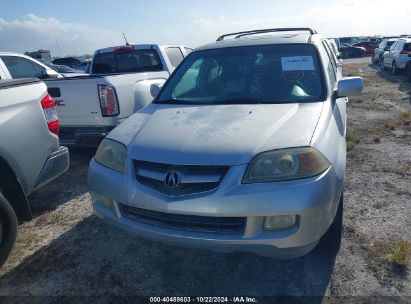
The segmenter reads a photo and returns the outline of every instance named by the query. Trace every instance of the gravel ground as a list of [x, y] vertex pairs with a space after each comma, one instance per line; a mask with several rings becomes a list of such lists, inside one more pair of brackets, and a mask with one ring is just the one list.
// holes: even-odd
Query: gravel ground
[[365, 81], [365, 90], [362, 96], [351, 99], [348, 105], [348, 143], [349, 147], [345, 195], [344, 226], [342, 247], [336, 259], [327, 257], [319, 247], [307, 256], [289, 261], [279, 261], [244, 253], [222, 254], [199, 250], [178, 248], [130, 237], [101, 223], [92, 213], [86, 185], [87, 168], [94, 151], [84, 150], [71, 150], [71, 167], [68, 173], [30, 197], [35, 219], [20, 226], [16, 245], [8, 261], [0, 270], [0, 295], [63, 296], [151, 295], [162, 296], [190, 295], [307, 296], [320, 296], [314, 302], [337, 302], [345, 296], [401, 296], [396, 301], [411, 296], [411, 287], [408, 268], [411, 237], [410, 230], [410, 193], [411, 142], [409, 118], [411, 98], [411, 87], [403, 77], [381, 72], [366, 59], [346, 60], [344, 67], [344, 75], [361, 75]]

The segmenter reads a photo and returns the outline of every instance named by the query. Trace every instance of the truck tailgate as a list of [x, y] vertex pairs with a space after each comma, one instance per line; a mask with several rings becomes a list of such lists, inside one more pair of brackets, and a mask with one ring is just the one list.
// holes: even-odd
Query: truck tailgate
[[119, 119], [127, 118], [147, 105], [153, 100], [153, 96], [151, 94], [151, 85], [156, 84], [163, 85], [166, 80], [169, 76], [169, 73], [165, 71], [159, 72], [133, 73], [126, 74], [105, 76], [104, 78], [97, 81], [100, 83], [110, 85], [115, 88], [119, 103], [120, 111]]
[[64, 127], [71, 126], [104, 126], [105, 122], [102, 116], [101, 111], [98, 93], [97, 81], [100, 77], [73, 77], [61, 79], [45, 80], [49, 92], [56, 104], [60, 122], [60, 125]]

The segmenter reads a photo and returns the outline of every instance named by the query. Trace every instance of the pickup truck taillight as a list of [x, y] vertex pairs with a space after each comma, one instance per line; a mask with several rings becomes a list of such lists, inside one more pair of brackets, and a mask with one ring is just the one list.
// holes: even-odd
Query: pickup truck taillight
[[98, 85], [99, 97], [101, 110], [103, 116], [114, 116], [119, 115], [119, 107], [117, 98], [115, 90], [113, 87], [106, 85]]
[[58, 116], [55, 104], [53, 100], [49, 94], [47, 94], [41, 101], [41, 105], [43, 109], [47, 124], [50, 131], [51, 132], [57, 135], [58, 135], [59, 131], [59, 123]]

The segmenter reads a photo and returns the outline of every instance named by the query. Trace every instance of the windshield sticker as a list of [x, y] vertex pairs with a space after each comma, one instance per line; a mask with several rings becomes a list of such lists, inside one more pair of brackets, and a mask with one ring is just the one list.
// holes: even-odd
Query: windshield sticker
[[293, 57], [281, 57], [281, 59], [282, 67], [283, 71], [304, 71], [311, 70], [309, 71], [315, 70], [314, 64], [312, 56], [295, 56]]

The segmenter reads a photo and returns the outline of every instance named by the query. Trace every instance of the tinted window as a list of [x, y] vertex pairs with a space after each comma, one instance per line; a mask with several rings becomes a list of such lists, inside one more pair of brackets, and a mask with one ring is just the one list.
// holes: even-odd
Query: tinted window
[[312, 101], [320, 101], [326, 99], [321, 66], [317, 51], [313, 45], [306, 45], [271, 45], [227, 48], [199, 51], [191, 53], [174, 74], [162, 91], [156, 102], [161, 103], [206, 104], [243, 103], [280, 103]]
[[140, 72], [157, 71], [163, 70], [163, 66], [159, 57], [156, 51], [152, 49], [137, 50], [126, 48], [128, 49], [119, 49], [113, 52], [106, 52], [95, 54], [92, 65], [92, 74], [103, 74], [126, 73]]
[[386, 46], [392, 46], [393, 45], [395, 41], [388, 41]]
[[411, 51], [411, 43], [406, 43], [403, 48], [404, 51]]
[[165, 50], [168, 57], [173, 67], [177, 67], [181, 62], [183, 59], [183, 55], [179, 47], [172, 47], [170, 48], [166, 48]]
[[13, 56], [3, 56], [2, 59], [10, 73], [12, 78], [16, 79], [17, 78], [23, 78], [42, 77], [44, 69], [43, 67], [25, 58]]

